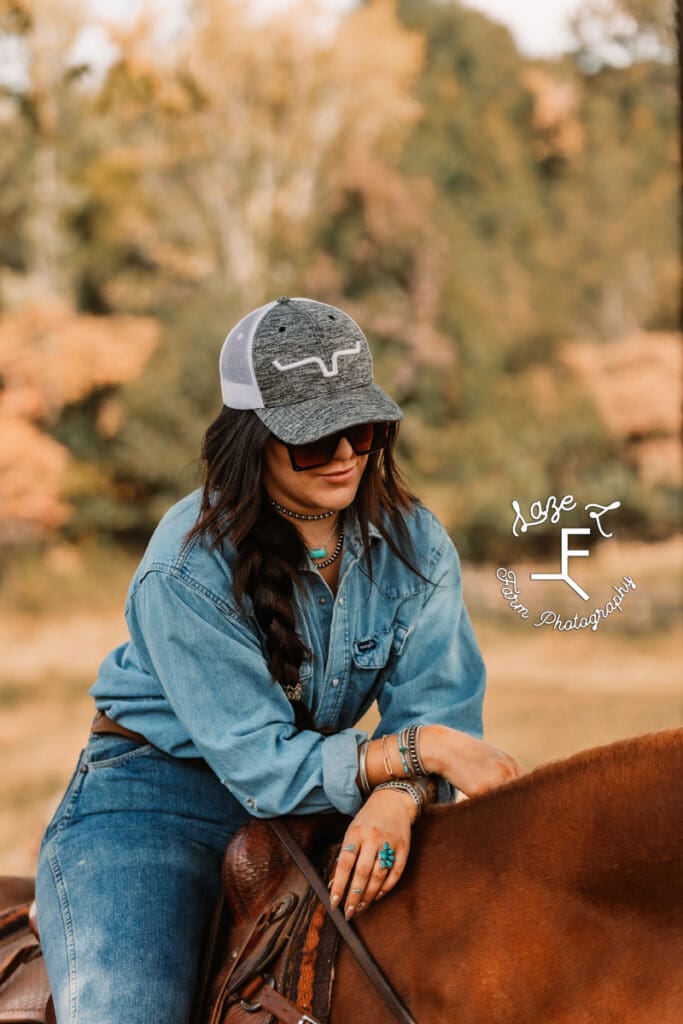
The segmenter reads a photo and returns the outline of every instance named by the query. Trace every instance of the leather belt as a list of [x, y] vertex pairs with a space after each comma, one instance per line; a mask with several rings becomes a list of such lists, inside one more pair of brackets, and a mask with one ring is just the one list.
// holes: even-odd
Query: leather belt
[[144, 735], [133, 731], [126, 728], [107, 716], [105, 712], [98, 710], [95, 715], [91, 728], [91, 733], [102, 734], [115, 734], [145, 744], [150, 743]]
[[[128, 729], [109, 717], [105, 712], [98, 710], [95, 715], [91, 728], [91, 733], [100, 734], [111, 734], [118, 735], [145, 745], [152, 743], [142, 734]], [[177, 758], [186, 765], [208, 771], [213, 771], [204, 759], [200, 757]]]

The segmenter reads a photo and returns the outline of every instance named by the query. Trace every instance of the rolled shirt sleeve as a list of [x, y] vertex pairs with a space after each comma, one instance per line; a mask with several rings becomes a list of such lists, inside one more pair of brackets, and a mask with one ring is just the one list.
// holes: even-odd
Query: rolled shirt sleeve
[[[480, 738], [483, 734], [482, 712], [486, 678], [485, 668], [463, 599], [460, 564], [456, 549], [444, 531], [442, 554], [431, 576], [436, 585], [428, 589], [423, 606], [413, 622], [393, 671], [385, 682], [377, 701], [381, 718], [373, 737], [394, 733], [411, 724], [442, 724]], [[439, 802], [450, 802], [457, 794], [457, 790], [442, 778], [438, 786]]]
[[291, 813], [309, 814], [334, 810], [353, 816], [363, 803], [356, 781], [358, 745], [368, 734], [352, 727], [330, 736], [296, 728], [292, 706], [280, 686], [271, 679], [258, 638], [235, 609], [194, 582], [169, 569], [150, 569], [128, 600], [127, 618], [132, 638], [146, 663], [146, 670], [154, 674], [180, 722], [201, 754], [225, 786], [253, 816], [268, 818]]

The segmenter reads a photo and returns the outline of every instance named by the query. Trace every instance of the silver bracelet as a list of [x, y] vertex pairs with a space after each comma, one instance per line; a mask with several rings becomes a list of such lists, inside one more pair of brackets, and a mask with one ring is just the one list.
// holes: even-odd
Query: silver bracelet
[[419, 787], [412, 783], [401, 780], [393, 780], [376, 786], [374, 791], [382, 789], [394, 789], [408, 793], [414, 799], [417, 809], [417, 815], [411, 824], [415, 824], [420, 818], [427, 797]]
[[423, 777], [427, 775], [421, 756], [420, 745], [420, 737], [422, 725], [412, 725], [408, 731], [408, 736], [409, 756], [415, 777]]
[[367, 774], [367, 753], [370, 741], [366, 740], [360, 745], [358, 754], [359, 770], [359, 780], [361, 793], [364, 797], [368, 797], [372, 793]]
[[398, 734], [398, 744], [399, 754], [404, 773], [409, 778], [425, 777], [428, 773], [425, 769], [420, 750], [420, 733], [423, 726], [414, 724], [400, 730]]

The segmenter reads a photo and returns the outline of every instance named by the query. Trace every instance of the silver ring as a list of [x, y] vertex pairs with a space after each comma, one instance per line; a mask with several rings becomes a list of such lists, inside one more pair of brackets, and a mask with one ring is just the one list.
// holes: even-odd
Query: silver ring
[[350, 843], [346, 846], [342, 847], [342, 851], [346, 851], [355, 853], [356, 852], [357, 852], [355, 847], [353, 843]]

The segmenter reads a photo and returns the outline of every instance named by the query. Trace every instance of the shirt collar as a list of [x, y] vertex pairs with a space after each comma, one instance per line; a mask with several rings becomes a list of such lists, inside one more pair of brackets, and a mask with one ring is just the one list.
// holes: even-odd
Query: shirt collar
[[[348, 509], [345, 515], [345, 540], [356, 549], [356, 553], [362, 553], [363, 548], [363, 544], [359, 520], [354, 510]], [[368, 523], [368, 534], [371, 541], [381, 539], [382, 535], [377, 527], [373, 522]]]

